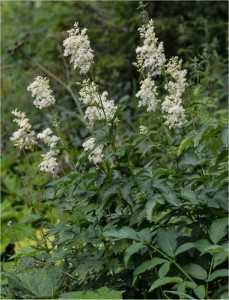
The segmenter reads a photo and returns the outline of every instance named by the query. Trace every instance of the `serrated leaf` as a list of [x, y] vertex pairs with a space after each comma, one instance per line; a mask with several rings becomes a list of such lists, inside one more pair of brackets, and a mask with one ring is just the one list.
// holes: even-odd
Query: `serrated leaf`
[[138, 240], [137, 232], [131, 228], [125, 226], [119, 230], [111, 229], [103, 233], [103, 235], [106, 237], [110, 237], [114, 239], [112, 240], [118, 239], [116, 240], [123, 239], [129, 239]]
[[174, 256], [175, 250], [177, 246], [176, 237], [175, 227], [170, 227], [167, 229], [159, 228], [157, 234], [157, 242], [162, 251], [168, 255], [172, 257]]
[[61, 283], [62, 274], [62, 270], [61, 266], [49, 266], [51, 267], [46, 267], [38, 269], [30, 269], [16, 275], [8, 274], [8, 278], [9, 282], [13, 279], [13, 283], [11, 285], [12, 289], [16, 289], [18, 295], [27, 295], [31, 294], [29, 298], [49, 298], [54, 296]]
[[222, 263], [228, 259], [228, 253], [226, 252], [219, 252], [214, 254], [214, 259], [213, 268], [214, 268]]
[[191, 242], [187, 242], [189, 243], [186, 243], [178, 247], [175, 252], [175, 255], [179, 255], [179, 254], [184, 252], [196, 246], [195, 245], [195, 244]]
[[185, 153], [185, 155], [184, 153], [178, 163], [179, 167], [184, 166], [195, 166], [200, 164], [201, 162], [199, 158], [198, 159], [197, 155], [189, 153]]
[[202, 280], [206, 279], [207, 278], [207, 274], [206, 270], [202, 267], [196, 264], [191, 264], [193, 263], [189, 264], [183, 267], [184, 270], [190, 275], [194, 278], [196, 278]]
[[161, 286], [171, 283], [182, 283], [183, 281], [184, 280], [178, 277], [163, 277], [165, 278], [161, 278], [155, 281], [150, 287], [149, 292], [150, 292]]
[[127, 265], [129, 261], [129, 260], [133, 254], [137, 253], [140, 249], [147, 247], [141, 243], [135, 243], [133, 244], [129, 247], [127, 249], [125, 252], [124, 259], [125, 266], [127, 266]]
[[159, 279], [160, 278], [161, 278], [165, 276], [169, 271], [171, 264], [171, 263], [172, 262], [168, 261], [164, 263], [160, 268], [158, 272]]
[[177, 155], [179, 156], [181, 155], [183, 151], [186, 147], [188, 145], [192, 142], [193, 138], [193, 134], [192, 136], [187, 137], [181, 141], [181, 143], [178, 149]]
[[19, 222], [22, 223], [27, 223], [28, 222], [37, 220], [41, 218], [39, 215], [31, 214], [30, 214], [26, 216]]
[[199, 241], [195, 242], [195, 248], [200, 251], [200, 252], [205, 250], [207, 247], [211, 246], [210, 242], [209, 241], [205, 239], [200, 239], [202, 240], [197, 240]]
[[191, 202], [194, 204], [198, 204], [199, 202], [195, 193], [189, 189], [184, 188], [184, 189], [181, 190], [181, 196], [182, 198]]
[[147, 201], [145, 209], [146, 217], [146, 218], [148, 221], [152, 221], [152, 213], [157, 203], [156, 199], [151, 199]]
[[166, 195], [164, 195], [164, 196], [167, 201], [168, 202], [173, 205], [176, 206], [180, 206], [181, 202], [177, 197], [175, 193], [170, 193]]
[[200, 256], [206, 253], [214, 254], [220, 252], [225, 252], [225, 250], [220, 246], [216, 245], [212, 245], [206, 248], [201, 252]]
[[206, 281], [209, 282], [219, 277], [228, 277], [229, 273], [228, 275], [228, 269], [219, 269], [221, 270], [214, 271], [209, 277]]
[[133, 284], [134, 284], [139, 274], [141, 274], [148, 270], [149, 270], [155, 267], [156, 266], [161, 264], [167, 261], [167, 260], [160, 258], [156, 258], [158, 257], [151, 259], [153, 260], [148, 260], [139, 265], [135, 270], [133, 276], [134, 274], [134, 279]]
[[211, 226], [210, 225], [209, 234], [211, 239], [214, 244], [217, 244], [227, 233], [228, 219], [226, 218], [222, 218], [220, 219], [214, 220]]
[[144, 228], [144, 229], [137, 233], [137, 234], [139, 238], [140, 239], [145, 242], [151, 242], [152, 236], [150, 228]]

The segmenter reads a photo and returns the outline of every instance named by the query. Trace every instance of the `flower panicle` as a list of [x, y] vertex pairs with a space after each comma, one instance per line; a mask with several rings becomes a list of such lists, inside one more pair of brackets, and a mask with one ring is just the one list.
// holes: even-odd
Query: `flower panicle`
[[19, 147], [19, 149], [30, 149], [35, 145], [37, 144], [36, 135], [35, 137], [35, 132], [31, 130], [31, 125], [28, 118], [26, 118], [26, 114], [24, 112], [18, 111], [16, 108], [12, 113], [13, 115], [17, 117], [13, 120], [19, 127], [19, 129], [13, 133], [10, 139], [14, 144], [15, 147]]
[[104, 146], [100, 145], [96, 147], [96, 139], [92, 137], [91, 137], [82, 144], [84, 145], [82, 145], [85, 151], [88, 152], [90, 151], [90, 153], [88, 157], [89, 161], [91, 161], [95, 164], [102, 162], [104, 155], [102, 152], [103, 152], [103, 147]]
[[74, 69], [78, 68], [80, 73], [80, 74], [85, 75], [90, 69], [93, 62], [93, 60], [94, 56], [93, 51], [90, 46], [90, 42], [87, 34], [86, 33], [87, 29], [85, 28], [81, 30], [80, 29], [78, 25], [78, 23], [74, 23], [74, 27], [71, 29], [67, 31], [69, 36], [63, 42], [64, 48], [64, 56], [70, 56], [70, 61], [73, 65]]
[[45, 77], [37, 76], [33, 82], [27, 87], [27, 90], [31, 92], [32, 93], [32, 97], [35, 98], [33, 103], [38, 109], [42, 109], [54, 105], [56, 100], [52, 94], [54, 92], [50, 89], [49, 80]]

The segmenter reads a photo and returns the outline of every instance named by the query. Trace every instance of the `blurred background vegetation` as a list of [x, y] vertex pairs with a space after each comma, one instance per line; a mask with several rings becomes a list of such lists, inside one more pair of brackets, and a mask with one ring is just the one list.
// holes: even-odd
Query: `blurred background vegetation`
[[[66, 32], [77, 20], [81, 28], [87, 27], [91, 45], [95, 52], [95, 75], [100, 88], [108, 91], [111, 99], [126, 106], [124, 113], [124, 126], [130, 131], [139, 126], [139, 113], [136, 113], [137, 103], [135, 95], [138, 88], [139, 76], [132, 64], [135, 60], [135, 49], [139, 42], [139, 34], [137, 29], [146, 21], [147, 15], [144, 10], [148, 13], [149, 17], [154, 19], [157, 37], [164, 43], [167, 58], [177, 55], [182, 58], [185, 66], [188, 70], [188, 76], [193, 87], [192, 92], [189, 96], [195, 105], [192, 109], [193, 116], [197, 115], [204, 120], [210, 118], [216, 118], [225, 123], [227, 100], [227, 35], [228, 5], [227, 1], [145, 1], [142, 5], [137, 1], [15, 1], [11, 2], [3, 1], [2, 6], [2, 144], [1, 180], [2, 184], [2, 245], [1, 256], [2, 260], [7, 260], [7, 253], [19, 253], [25, 244], [28, 246], [31, 235], [31, 244], [35, 235], [37, 240], [42, 236], [37, 230], [39, 224], [35, 221], [30, 225], [22, 223], [28, 213], [41, 207], [37, 200], [37, 182], [33, 175], [33, 166], [28, 168], [27, 162], [22, 160], [22, 155], [9, 143], [9, 138], [16, 127], [12, 120], [11, 111], [16, 108], [26, 112], [36, 130], [49, 126], [48, 121], [43, 111], [39, 111], [33, 106], [31, 96], [26, 89], [37, 75], [46, 76], [50, 79], [50, 84], [57, 100], [57, 109], [62, 126], [70, 143], [76, 150], [76, 155], [82, 141], [87, 135], [87, 129], [76, 119], [77, 109], [71, 96], [66, 89], [56, 78], [71, 86], [77, 98], [77, 88], [76, 82], [82, 80], [62, 56], [63, 51], [62, 42], [67, 36]], [[55, 222], [66, 217], [59, 211], [53, 211], [51, 216], [49, 209], [42, 206], [44, 218]], [[197, 109], [200, 104], [207, 104], [210, 110], [203, 112]], [[31, 173], [30, 182], [23, 182], [23, 172]], [[27, 199], [28, 192], [32, 195], [32, 206]], [[45, 176], [39, 184], [43, 185], [49, 178]]]

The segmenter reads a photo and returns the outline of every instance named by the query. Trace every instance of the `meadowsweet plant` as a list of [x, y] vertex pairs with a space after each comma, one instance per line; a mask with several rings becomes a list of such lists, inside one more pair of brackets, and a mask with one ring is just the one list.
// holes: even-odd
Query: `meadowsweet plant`
[[[137, 59], [136, 66], [140, 76], [139, 92], [130, 99], [138, 102], [137, 112], [143, 111], [140, 123], [134, 133], [120, 125], [124, 109], [108, 97], [108, 91], [101, 92], [91, 68], [94, 58], [86, 28], [80, 29], [78, 23], [74, 23], [74, 28], [68, 31], [68, 36], [63, 43], [65, 56], [70, 56], [70, 63], [83, 76], [81, 82], [77, 83], [79, 100], [83, 110], [85, 122], [89, 132], [79, 148], [80, 154], [76, 160], [71, 159], [72, 170], [63, 165], [63, 171], [56, 180], [49, 183], [41, 201], [52, 207], [58, 208], [67, 215], [58, 224], [48, 223], [43, 239], [51, 239], [50, 245], [39, 253], [32, 253], [29, 258], [24, 257], [18, 274], [8, 273], [8, 284], [10, 292], [15, 298], [37, 298], [79, 299], [86, 291], [98, 296], [101, 289], [115, 290], [126, 299], [202, 299], [223, 298], [227, 287], [227, 269], [225, 263], [228, 256], [226, 240], [227, 226], [226, 213], [227, 209], [226, 158], [228, 146], [227, 132], [222, 123], [218, 122], [199, 125], [191, 116], [183, 101], [189, 90], [187, 71], [182, 68], [182, 61], [178, 57], [166, 58], [163, 43], [158, 40], [155, 33], [154, 23], [151, 19], [148, 23], [139, 28], [141, 45], [136, 48]], [[34, 98], [34, 105], [39, 109], [49, 110], [55, 123], [55, 134], [50, 127], [36, 134], [24, 113], [15, 110], [16, 122], [20, 128], [11, 137], [14, 145], [20, 148], [31, 149], [35, 144], [38, 149], [49, 148], [37, 166], [42, 171], [54, 174], [57, 167], [61, 166], [60, 155], [62, 150], [69, 150], [55, 111], [55, 101], [48, 79], [38, 76], [28, 88]], [[39, 290], [33, 287], [39, 281]], [[42, 264], [36, 268], [37, 260]]]

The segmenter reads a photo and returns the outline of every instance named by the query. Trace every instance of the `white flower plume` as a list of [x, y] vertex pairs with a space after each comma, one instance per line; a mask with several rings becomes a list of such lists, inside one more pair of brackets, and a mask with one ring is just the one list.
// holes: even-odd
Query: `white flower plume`
[[49, 81], [48, 79], [44, 77], [39, 76], [35, 78], [35, 81], [30, 84], [27, 88], [28, 91], [31, 91], [32, 95], [35, 99], [33, 103], [37, 108], [41, 109], [47, 107], [49, 107], [55, 104], [55, 99], [52, 94], [53, 92], [50, 88]]
[[74, 63], [73, 64], [74, 69], [79, 68], [80, 70], [80, 74], [85, 74], [89, 71], [92, 64], [94, 55], [93, 56], [93, 51], [90, 47], [90, 42], [87, 35], [86, 34], [87, 29], [83, 28], [85, 29], [80, 30], [78, 26], [78, 23], [74, 23], [74, 28], [68, 31], [69, 37], [63, 41], [63, 44], [65, 48], [64, 52], [64, 56], [70, 56], [70, 63]]

